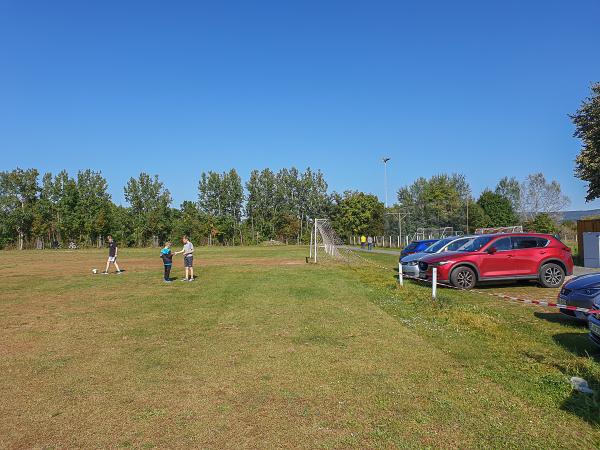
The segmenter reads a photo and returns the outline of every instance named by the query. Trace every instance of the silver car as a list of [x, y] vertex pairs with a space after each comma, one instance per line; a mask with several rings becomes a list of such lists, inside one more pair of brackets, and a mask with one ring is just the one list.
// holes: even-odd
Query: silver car
[[426, 256], [437, 253], [440, 253], [448, 251], [459, 251], [461, 247], [472, 241], [475, 238], [471, 236], [455, 236], [442, 239], [433, 244], [422, 252], [411, 254], [400, 259], [403, 274], [407, 276], [418, 277], [420, 273], [418, 262]]
[[[572, 306], [584, 308], [593, 308], [594, 303], [600, 302], [600, 273], [593, 273], [576, 277], [564, 284], [559, 294], [559, 302], [568, 306]], [[561, 313], [584, 321], [588, 321], [588, 314], [583, 312], [560, 309]]]

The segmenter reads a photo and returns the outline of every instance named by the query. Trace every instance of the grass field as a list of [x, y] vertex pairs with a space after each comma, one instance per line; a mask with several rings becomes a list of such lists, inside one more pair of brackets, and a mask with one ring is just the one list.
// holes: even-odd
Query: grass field
[[[234, 448], [440, 448], [597, 448], [600, 444], [600, 398], [573, 392], [568, 380], [573, 375], [582, 376], [600, 391], [600, 353], [588, 343], [585, 327], [560, 317], [555, 311], [504, 302], [485, 295], [441, 289], [437, 302], [431, 302], [429, 288], [409, 283], [399, 290], [394, 279], [395, 256], [368, 255], [388, 271], [370, 265], [351, 267], [335, 264], [304, 264], [307, 249], [290, 247], [197, 248], [197, 282], [162, 284], [162, 268], [156, 251], [122, 249], [120, 263], [127, 271], [121, 275], [91, 275], [91, 267], [102, 268], [106, 255], [97, 251], [2, 252], [0, 315], [0, 448], [162, 448], [169, 447]], [[486, 288], [539, 298], [555, 295], [531, 285]], [[181, 277], [183, 268], [176, 266], [172, 275]]]

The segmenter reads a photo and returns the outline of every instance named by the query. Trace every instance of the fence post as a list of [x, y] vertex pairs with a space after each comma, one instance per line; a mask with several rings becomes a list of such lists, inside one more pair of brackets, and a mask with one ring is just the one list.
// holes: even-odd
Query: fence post
[[402, 266], [400, 262], [398, 264], [398, 277], [399, 285], [402, 286], [403, 286], [403, 277]]
[[434, 267], [432, 270], [432, 297], [435, 301], [436, 298], [437, 290], [437, 268]]

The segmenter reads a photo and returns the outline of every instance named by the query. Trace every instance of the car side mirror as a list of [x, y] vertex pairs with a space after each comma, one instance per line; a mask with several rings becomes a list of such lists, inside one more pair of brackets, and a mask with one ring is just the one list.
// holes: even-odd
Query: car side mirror
[[495, 254], [497, 251], [498, 250], [494, 247], [490, 247], [487, 251], [487, 253], [491, 254]]

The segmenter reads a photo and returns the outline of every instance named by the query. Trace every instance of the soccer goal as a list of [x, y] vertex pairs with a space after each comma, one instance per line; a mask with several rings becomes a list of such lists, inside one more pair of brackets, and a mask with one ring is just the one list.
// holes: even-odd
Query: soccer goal
[[463, 234], [462, 232], [453, 230], [453, 227], [445, 227], [441, 228], [417, 228], [415, 235], [415, 240], [436, 239], [441, 239], [452, 236], [458, 236]]
[[492, 228], [479, 228], [475, 230], [475, 234], [489, 234], [512, 233], [523, 233], [523, 227], [519, 225], [519, 226], [498, 227]]
[[351, 248], [345, 244], [335, 231], [330, 223], [329, 219], [317, 218], [313, 220], [313, 227], [311, 232], [309, 257], [311, 261], [315, 263], [324, 258], [333, 259], [347, 262], [354, 256]]

